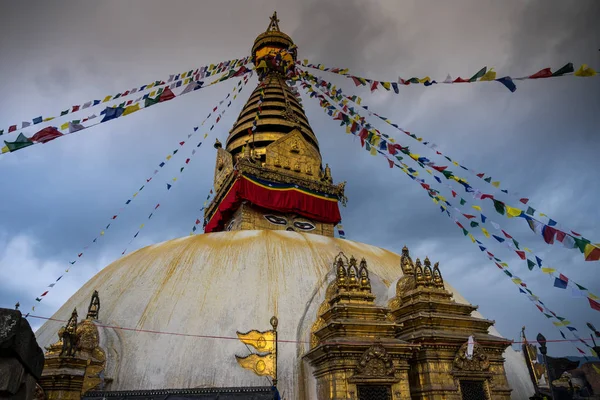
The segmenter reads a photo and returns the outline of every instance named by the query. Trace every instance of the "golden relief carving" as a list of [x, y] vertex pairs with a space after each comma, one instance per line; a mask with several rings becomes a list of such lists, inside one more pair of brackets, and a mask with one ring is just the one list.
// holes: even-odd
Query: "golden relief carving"
[[455, 368], [462, 371], [479, 372], [487, 371], [490, 366], [489, 356], [486, 354], [481, 346], [476, 343], [473, 344], [472, 356], [467, 353], [469, 343], [464, 343], [459, 349], [455, 356], [453, 364]]
[[407, 247], [408, 246], [404, 246], [402, 250], [401, 261], [401, 267], [404, 275], [413, 275], [414, 273], [414, 265], [412, 259], [410, 258], [409, 251]]
[[356, 369], [355, 379], [359, 377], [366, 378], [383, 378], [394, 377], [394, 372], [395, 370], [391, 358], [384, 347], [379, 343], [375, 343], [364, 353]]

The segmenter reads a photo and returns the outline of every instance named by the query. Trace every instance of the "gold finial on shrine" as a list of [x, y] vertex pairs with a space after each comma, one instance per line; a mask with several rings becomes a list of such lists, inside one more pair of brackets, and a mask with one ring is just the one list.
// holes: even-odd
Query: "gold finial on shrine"
[[277, 13], [275, 10], [273, 14], [270, 18], [270, 22], [268, 27], [266, 31], [268, 32], [272, 31], [276, 31], [280, 32], [280, 29], [278, 23], [280, 21], [277, 17]]
[[86, 320], [87, 319], [97, 320], [99, 315], [100, 306], [100, 302], [98, 292], [97, 290], [94, 290], [91, 299], [88, 309]]
[[439, 262], [434, 263], [433, 272], [433, 283], [435, 287], [444, 289], [444, 283], [439, 266]]

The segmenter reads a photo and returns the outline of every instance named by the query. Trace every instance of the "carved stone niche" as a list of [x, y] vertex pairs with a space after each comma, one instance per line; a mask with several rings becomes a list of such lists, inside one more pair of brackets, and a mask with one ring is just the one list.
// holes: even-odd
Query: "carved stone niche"
[[391, 357], [380, 343], [375, 343], [364, 352], [353, 376], [347, 380], [351, 383], [392, 384], [398, 382], [400, 379], [395, 376], [395, 368]]
[[479, 390], [485, 397], [481, 400], [486, 400], [491, 399], [490, 390], [492, 386], [492, 373], [490, 370], [490, 362], [488, 356], [480, 345], [474, 343], [473, 353], [470, 358], [467, 354], [468, 342], [462, 345], [457, 352], [453, 361], [453, 368], [452, 373], [456, 385], [461, 391], [467, 389], [466, 385], [479, 385]]

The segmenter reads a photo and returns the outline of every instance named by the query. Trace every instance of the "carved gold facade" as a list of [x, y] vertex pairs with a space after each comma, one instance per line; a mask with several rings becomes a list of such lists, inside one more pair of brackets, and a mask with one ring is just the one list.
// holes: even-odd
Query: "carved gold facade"
[[[493, 321], [470, 316], [478, 307], [456, 303], [445, 288], [441, 272], [437, 263], [432, 267], [428, 258], [422, 263], [418, 258], [414, 264], [405, 246], [401, 260], [401, 265], [404, 275], [397, 283], [395, 296], [389, 302], [388, 307], [374, 306], [375, 296], [371, 293], [366, 262], [357, 267], [355, 259], [346, 260], [342, 254], [335, 260], [336, 278], [330, 284], [311, 330], [311, 349], [305, 356], [313, 367], [313, 373], [317, 380], [318, 399], [368, 398], [360, 395], [361, 390], [379, 390], [380, 399], [458, 400], [469, 399], [509, 400], [511, 392], [504, 369], [503, 351], [511, 344], [507, 340], [488, 334], [488, 328], [493, 325]], [[474, 338], [471, 351], [467, 341], [469, 337]], [[378, 361], [369, 368], [365, 367], [374, 359]]]
[[79, 400], [84, 393], [110, 381], [104, 374], [106, 363], [106, 354], [100, 346], [98, 329], [93, 321], [98, 319], [100, 304], [98, 293], [95, 291], [92, 297], [86, 318], [77, 324], [77, 310], [74, 310], [66, 326], [61, 328], [58, 333], [59, 341], [46, 348], [45, 362], [40, 384], [48, 400], [62, 399], [71, 400]]

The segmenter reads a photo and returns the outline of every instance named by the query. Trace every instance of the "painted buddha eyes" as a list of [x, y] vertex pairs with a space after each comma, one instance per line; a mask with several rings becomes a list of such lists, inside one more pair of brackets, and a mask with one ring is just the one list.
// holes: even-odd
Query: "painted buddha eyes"
[[[298, 220], [291, 222], [293, 223], [289, 226], [285, 229], [289, 231], [294, 231], [294, 228], [304, 231], [314, 230], [316, 228], [315, 225], [307, 221]], [[289, 223], [286, 218], [274, 215], [263, 215], [270, 223], [278, 225], [287, 226]]]
[[270, 222], [277, 225], [287, 225], [287, 220], [284, 218], [273, 215], [265, 215], [265, 218]]

